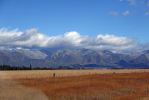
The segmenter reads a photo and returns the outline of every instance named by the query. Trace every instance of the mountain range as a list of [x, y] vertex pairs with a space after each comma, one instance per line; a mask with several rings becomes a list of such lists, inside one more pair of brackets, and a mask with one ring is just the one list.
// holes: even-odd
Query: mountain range
[[30, 64], [34, 67], [60, 68], [58, 67], [66, 68], [149, 68], [149, 50], [141, 51], [137, 52], [134, 50], [135, 51], [123, 52], [115, 52], [108, 50], [99, 50], [83, 49], [79, 49], [69, 48], [65, 49], [55, 48], [44, 48], [40, 49], [22, 48], [6, 48], [4, 49], [0, 49], [0, 65], [22, 66], [30, 66]]

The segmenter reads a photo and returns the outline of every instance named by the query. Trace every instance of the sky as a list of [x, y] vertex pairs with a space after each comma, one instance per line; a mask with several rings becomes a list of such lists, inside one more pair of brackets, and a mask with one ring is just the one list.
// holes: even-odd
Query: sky
[[[6, 45], [12, 44], [12, 41], [16, 43], [13, 44], [29, 45], [35, 45], [29, 42], [39, 41], [39, 46], [43, 46], [47, 45], [49, 46], [49, 40], [51, 42], [51, 37], [54, 44], [50, 44], [50, 46], [58, 43], [54, 42], [59, 39], [64, 42], [64, 41], [68, 35], [73, 36], [67, 40], [73, 44], [76, 43], [81, 43], [81, 46], [84, 41], [90, 41], [90, 45], [86, 44], [85, 45], [91, 46], [92, 44], [99, 45], [99, 41], [92, 41], [100, 37], [100, 43], [104, 44], [113, 43], [112, 45], [117, 45], [119, 46], [117, 42], [122, 42], [122, 46], [123, 44], [127, 45], [133, 41], [136, 41], [140, 43], [148, 43], [149, 31], [149, 0], [0, 0], [0, 43], [4, 43]], [[37, 35], [33, 35], [34, 32]], [[28, 36], [28, 40], [26, 39]], [[89, 38], [92, 37], [92, 39]], [[54, 41], [53, 39], [54, 36]]]

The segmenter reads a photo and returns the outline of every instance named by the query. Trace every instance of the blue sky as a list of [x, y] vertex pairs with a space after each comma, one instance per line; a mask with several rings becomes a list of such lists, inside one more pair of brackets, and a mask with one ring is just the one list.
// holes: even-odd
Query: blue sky
[[21, 30], [24, 30], [32, 28], [36, 28], [41, 32], [50, 35], [57, 35], [62, 34], [66, 32], [72, 31], [76, 31], [83, 35], [95, 36], [99, 34], [111, 34], [130, 37], [136, 39], [141, 42], [149, 42], [148, 38], [149, 36], [149, 1], [147, 0], [0, 0], [0, 27], [2, 28], [4, 27], [9, 29], [13, 29], [17, 28]]

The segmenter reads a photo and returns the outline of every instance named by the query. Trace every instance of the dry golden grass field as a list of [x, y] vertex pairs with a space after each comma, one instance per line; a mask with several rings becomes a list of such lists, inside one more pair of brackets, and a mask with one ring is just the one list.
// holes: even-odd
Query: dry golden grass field
[[[103, 70], [44, 70], [22, 71], [0, 71], [0, 77], [1, 75], [0, 82], [1, 80], [0, 86], [0, 100], [10, 100], [10, 99], [11, 98], [15, 98], [11, 100], [64, 100], [149, 100], [149, 70], [147, 69], [143, 69], [111, 70], [101, 69]], [[53, 77], [53, 73], [55, 73], [55, 77]], [[6, 91], [7, 92], [2, 92], [2, 91]], [[16, 91], [11, 91], [14, 90]]]

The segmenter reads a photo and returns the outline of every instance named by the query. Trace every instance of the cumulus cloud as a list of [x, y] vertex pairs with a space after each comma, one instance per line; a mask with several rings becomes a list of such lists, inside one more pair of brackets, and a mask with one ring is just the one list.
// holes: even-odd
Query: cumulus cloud
[[146, 15], [148, 16], [149, 15], [149, 11], [146, 11], [145, 14]]
[[3, 29], [0, 29], [0, 44], [3, 45], [9, 45], [7, 46], [11, 45], [9, 46], [14, 45], [29, 46], [38, 46], [43, 47], [41, 46], [46, 46], [46, 45], [49, 40], [49, 39], [45, 34], [44, 36], [41, 32], [40, 34], [36, 29], [31, 29], [24, 32], [17, 30], [19, 29], [9, 30], [5, 28], [1, 28]]
[[80, 48], [97, 49], [102, 49], [119, 50], [123, 50], [131, 48], [135, 46], [136, 42], [134, 42], [134, 40], [124, 36], [119, 36], [107, 34], [103, 35], [104, 34], [100, 34], [95, 37], [86, 36], [82, 35], [79, 33], [74, 31], [72, 32], [67, 32], [62, 35], [53, 36], [49, 36], [44, 34], [40, 32], [36, 29], [30, 29], [23, 32], [24, 31], [19, 31], [18, 29], [10, 30], [3, 28], [1, 29], [0, 30], [0, 45], [2, 46], [6, 46], [27, 47], [44, 47], [48, 48], [59, 47], [67, 47], [65, 48], [71, 47]]
[[115, 16], [129, 16], [130, 15], [130, 11], [128, 10], [127, 10], [123, 12], [113, 11], [110, 12], [110, 15]]
[[127, 10], [123, 12], [122, 13], [123, 16], [127, 16], [130, 15], [130, 11], [128, 10]]
[[146, 6], [148, 6], [149, 8], [149, 0], [146, 2]]
[[129, 4], [133, 5], [136, 4], [137, 0], [127, 0]]
[[[131, 13], [130, 10], [130, 9], [123, 12], [120, 12], [122, 13], [118, 15], [128, 16], [129, 15], [137, 12], [138, 14], [140, 11], [145, 13], [143, 14], [145, 15], [149, 15], [148, 8], [149, 10], [149, 0], [119, 0], [120, 2], [128, 4], [130, 6], [132, 6], [130, 7], [134, 9], [131, 9]], [[138, 9], [140, 10], [135, 10]], [[146, 12], [144, 12], [144, 11], [145, 11]], [[112, 14], [111, 13], [111, 15], [112, 15]]]
[[[128, 2], [128, 4], [130, 4], [130, 5], [135, 5], [139, 0], [119, 0], [120, 2], [125, 2], [125, 1]], [[141, 1], [141, 0], [140, 1]]]
[[115, 49], [119, 50], [131, 48], [135, 46], [135, 44], [134, 40], [124, 36], [118, 36], [106, 34], [107, 35], [98, 35], [97, 37], [97, 41], [101, 44], [102, 44], [104, 49]]
[[120, 13], [116, 11], [112, 11], [111, 10], [110, 15], [114, 16], [118, 16], [119, 14]]

